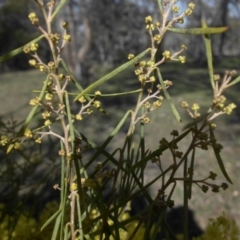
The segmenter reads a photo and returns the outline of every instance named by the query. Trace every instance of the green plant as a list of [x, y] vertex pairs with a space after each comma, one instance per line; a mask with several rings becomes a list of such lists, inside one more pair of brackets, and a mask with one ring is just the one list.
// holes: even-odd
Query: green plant
[[[184, 189], [184, 230], [183, 234], [184, 239], [188, 239], [188, 202], [191, 197], [192, 186], [197, 186], [205, 193], [210, 187], [213, 193], [228, 188], [228, 183], [232, 182], [226, 171], [220, 152], [223, 146], [218, 143], [214, 133], [216, 126], [213, 121], [217, 117], [223, 114], [231, 114], [236, 105], [232, 103], [227, 105], [223, 92], [240, 81], [240, 77], [234, 78], [236, 71], [226, 72], [223, 78], [213, 72], [210, 38], [208, 34], [214, 34], [226, 31], [227, 27], [217, 28], [209, 28], [202, 21], [202, 28], [192, 29], [177, 29], [172, 27], [176, 23], [183, 23], [184, 19], [192, 14], [195, 5], [190, 3], [187, 9], [181, 13], [176, 0], [165, 1], [157, 0], [162, 20], [154, 22], [151, 16], [145, 17], [146, 29], [150, 37], [150, 47], [137, 56], [129, 54], [129, 61], [119, 67], [87, 87], [83, 89], [69, 70], [61, 55], [65, 47], [71, 40], [66, 22], [62, 23], [63, 34], [52, 32], [52, 22], [67, 1], [63, 0], [58, 4], [53, 0], [46, 4], [41, 0], [36, 0], [43, 14], [47, 29], [43, 28], [36, 13], [30, 13], [29, 18], [33, 25], [37, 27], [42, 35], [26, 45], [0, 58], [0, 62], [18, 54], [23, 51], [32, 57], [29, 64], [45, 74], [46, 78], [38, 96], [29, 101], [33, 107], [18, 133], [13, 137], [5, 134], [1, 136], [1, 145], [6, 148], [7, 153], [20, 148], [29, 141], [41, 144], [43, 137], [50, 136], [59, 139], [59, 156], [61, 176], [60, 183], [53, 187], [61, 192], [59, 208], [46, 222], [41, 228], [42, 232], [50, 223], [55, 222], [51, 239], [120, 239], [135, 239], [138, 233], [142, 235], [142, 239], [156, 239], [158, 231], [165, 231], [167, 239], [175, 239], [174, 233], [168, 226], [165, 216], [168, 207], [172, 208], [174, 204], [173, 193], [178, 182], [182, 182]], [[166, 99], [177, 121], [181, 122], [181, 118], [168, 92], [174, 82], [163, 79], [159, 67], [164, 63], [171, 61], [177, 61], [184, 65], [186, 57], [181, 54], [188, 48], [184, 45], [179, 46], [179, 51], [173, 52], [166, 50], [161, 54], [160, 47], [161, 41], [167, 31], [184, 34], [200, 34], [204, 36], [209, 70], [210, 83], [213, 90], [213, 99], [211, 105], [206, 113], [200, 113], [200, 107], [198, 103], [192, 103], [182, 102], [182, 106], [190, 116], [191, 120], [182, 133], [176, 130], [171, 131], [172, 138], [168, 141], [166, 136], [161, 136], [158, 149], [145, 149], [145, 132], [150, 121], [150, 113], [158, 111]], [[100, 146], [83, 134], [81, 120], [98, 111], [103, 114], [108, 113], [100, 99], [112, 96], [119, 96], [127, 94], [137, 94], [135, 109], [128, 110], [111, 133]], [[213, 183], [217, 174], [211, 171], [202, 179], [195, 179], [194, 174], [196, 158], [196, 151], [209, 149], [213, 149], [219, 166], [227, 182], [221, 184]], [[139, 87], [133, 91], [108, 94], [101, 93], [97, 88], [108, 81], [113, 80], [115, 76], [134, 64]], [[142, 194], [149, 205], [136, 215], [122, 219], [128, 205], [138, 194]], [[130, 121], [123, 145], [110, 152], [107, 147], [125, 124]], [[38, 53], [38, 42], [43, 38], [47, 39], [52, 55], [52, 61], [44, 63]], [[150, 161], [159, 168], [159, 174], [151, 182], [146, 184], [144, 180], [146, 166]], [[36, 110], [40, 108], [43, 123], [32, 130], [29, 124], [34, 121]], [[162, 165], [161, 156], [167, 149], [171, 153], [172, 161], [165, 169]], [[159, 189], [155, 196], [151, 196], [148, 192], [149, 187], [158, 181]], [[179, 144], [184, 139], [190, 136], [191, 140], [186, 150], [181, 150]], [[103, 193], [106, 188], [110, 188], [110, 195], [106, 201]], [[74, 104], [79, 108], [77, 114], [71, 109]], [[76, 90], [71, 92], [68, 86], [74, 86]], [[86, 155], [89, 149], [95, 152], [91, 155]], [[141, 135], [136, 134], [138, 128]], [[110, 170], [105, 169], [109, 164]], [[94, 167], [93, 171], [89, 170]]]
[[235, 240], [239, 239], [239, 236], [240, 232], [235, 220], [226, 215], [227, 214], [223, 212], [221, 215], [214, 219], [209, 219], [209, 221], [206, 227], [206, 231], [205, 232], [201, 237], [195, 238], [193, 239], [196, 240], [208, 240], [215, 239], [224, 240], [228, 239]]

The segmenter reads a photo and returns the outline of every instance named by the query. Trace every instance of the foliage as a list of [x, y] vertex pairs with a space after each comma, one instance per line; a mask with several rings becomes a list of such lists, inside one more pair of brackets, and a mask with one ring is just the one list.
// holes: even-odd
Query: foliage
[[[31, 216], [28, 216], [27, 212], [16, 212], [12, 215], [8, 215], [4, 216], [4, 221], [0, 224], [1, 234], [0, 240], [4, 240], [9, 239], [9, 236], [16, 239], [24, 239], [28, 240], [32, 239], [37, 240], [46, 240], [51, 239], [52, 231], [53, 224], [50, 225], [42, 232], [39, 231], [40, 227], [45, 223], [58, 208], [58, 202], [51, 202], [46, 204], [45, 208], [41, 211], [39, 218], [37, 220]], [[135, 231], [138, 224], [137, 220], [129, 222], [126, 226], [126, 231], [120, 228], [120, 239], [126, 239], [126, 236], [130, 236]], [[133, 239], [140, 239], [144, 235], [145, 229], [143, 226], [140, 226], [135, 235]], [[119, 221], [121, 222], [130, 218], [128, 211], [131, 209], [125, 209], [120, 216]], [[96, 209], [92, 210], [87, 220], [88, 221], [97, 217], [99, 213]], [[96, 234], [102, 227], [102, 222], [100, 226], [95, 226], [94, 231]], [[14, 229], [9, 229], [9, 222], [14, 223]], [[97, 234], [90, 239], [95, 239], [97, 240], [101, 237]], [[110, 226], [114, 224], [109, 218], [108, 221]], [[67, 215], [69, 216], [69, 209], [68, 207]], [[4, 210], [4, 205], [0, 206]], [[113, 240], [113, 236], [109, 239]], [[119, 211], [123, 211], [120, 208]]]
[[226, 213], [223, 212], [222, 214], [215, 219], [210, 219], [205, 232], [201, 237], [195, 238], [193, 239], [196, 240], [208, 240], [215, 239], [224, 240], [228, 239], [235, 240], [239, 239], [240, 231], [237, 225], [235, 220], [227, 216]]
[[[9, 239], [8, 236], [10, 235], [14, 238], [21, 239], [25, 239], [46, 240], [51, 238], [53, 223], [46, 229], [41, 233], [39, 230], [40, 226], [44, 224], [58, 208], [58, 202], [49, 202], [41, 212], [39, 218], [37, 220], [31, 216], [28, 216], [26, 212], [25, 213], [19, 212], [15, 212], [13, 216], [5, 215], [4, 220], [0, 225], [1, 233], [1, 240]], [[210, 219], [206, 227], [204, 235], [192, 239], [195, 240], [210, 240], [215, 239], [224, 240], [229, 239], [234, 240], [238, 240], [240, 233], [240, 231], [234, 219], [232, 219], [223, 212], [222, 214], [214, 219]], [[120, 240], [126, 239], [126, 236], [130, 236], [135, 230], [138, 224], [137, 220], [129, 222], [126, 226], [126, 231], [120, 229]], [[128, 212], [131, 208], [126, 208], [122, 213], [119, 220], [121, 222], [131, 218]], [[140, 226], [135, 235], [133, 239], [141, 239], [145, 232], [144, 226]], [[96, 218], [99, 214], [95, 208], [90, 214], [88, 220]], [[176, 237], [177, 240], [183, 240], [184, 238], [183, 234], [178, 234]], [[9, 227], [9, 221], [14, 223], [15, 227], [12, 229], [13, 233]], [[94, 231], [96, 232], [101, 229], [101, 225], [99, 226], [95, 226]], [[108, 218], [108, 222], [110, 226], [114, 223]], [[97, 235], [91, 239], [99, 239], [99, 235]], [[4, 209], [4, 205], [1, 205], [0, 207]], [[67, 214], [69, 216], [69, 210]], [[114, 239], [111, 236], [110, 239]]]
[[[137, 234], [141, 234], [141, 239], [155, 239], [160, 231], [164, 231], [168, 239], [175, 238], [173, 230], [169, 228], [165, 217], [167, 209], [174, 207], [173, 195], [177, 182], [183, 183], [184, 220], [183, 225], [183, 233], [184, 239], [188, 239], [188, 202], [192, 195], [192, 187], [195, 186], [205, 193], [210, 189], [215, 193], [228, 188], [228, 183], [233, 184], [226, 170], [220, 154], [223, 147], [217, 140], [215, 136], [216, 125], [213, 121], [222, 114], [230, 115], [237, 106], [233, 103], [227, 104], [226, 98], [223, 94], [227, 88], [234, 85], [240, 81], [240, 77], [235, 78], [236, 71], [227, 71], [223, 77], [214, 73], [212, 62], [210, 35], [226, 31], [227, 27], [209, 28], [203, 20], [201, 28], [177, 30], [172, 26], [176, 23], [183, 23], [185, 18], [191, 17], [195, 4], [189, 3], [187, 9], [181, 12], [176, 0], [166, 1], [158, 1], [161, 21], [154, 21], [151, 15], [145, 18], [145, 26], [150, 38], [150, 43], [148, 48], [136, 56], [130, 53], [127, 62], [112, 71], [84, 89], [80, 85], [68, 68], [62, 57], [62, 53], [71, 40], [71, 36], [68, 32], [68, 22], [62, 22], [62, 33], [52, 32], [52, 23], [66, 3], [66, 0], [61, 0], [59, 4], [52, 0], [46, 4], [41, 0], [35, 0], [42, 12], [46, 27], [44, 28], [40, 18], [34, 11], [29, 14], [30, 22], [41, 32], [42, 36], [35, 39], [25, 46], [0, 57], [0, 61], [4, 61], [18, 54], [21, 49], [32, 57], [28, 63], [45, 75], [42, 90], [35, 91], [39, 95], [29, 101], [32, 109], [18, 132], [13, 136], [7, 132], [1, 135], [1, 146], [9, 153], [27, 147], [29, 143], [42, 144], [43, 139], [49, 136], [56, 138], [59, 143], [59, 152], [55, 157], [59, 162], [58, 166], [61, 173], [61, 178], [54, 188], [60, 192], [60, 202], [57, 209], [51, 215], [41, 228], [43, 232], [53, 223], [51, 239], [95, 239], [122, 239], [123, 235], [129, 239], [139, 238]], [[156, 114], [164, 103], [168, 103], [173, 115], [179, 123], [183, 121], [168, 91], [174, 82], [162, 78], [160, 68], [163, 63], [174, 61], [184, 64], [187, 59], [183, 54], [187, 47], [181, 44], [175, 53], [166, 48], [162, 53], [160, 47], [163, 37], [167, 31], [185, 34], [203, 34], [208, 62], [210, 83], [213, 93], [212, 102], [207, 113], [201, 113], [199, 104], [195, 102], [190, 104], [184, 100], [181, 105], [190, 117], [191, 121], [181, 133], [177, 130], [170, 131], [171, 137], [161, 136], [158, 149], [146, 149], [145, 136], [147, 125], [151, 120], [151, 113]], [[87, 119], [97, 112], [107, 116], [107, 111], [104, 104], [100, 100], [109, 96], [120, 97], [129, 94], [136, 94], [136, 104], [135, 109], [129, 109], [109, 135], [99, 146], [96, 142], [101, 137], [97, 134], [96, 139], [91, 139], [83, 134], [84, 126], [82, 119]], [[106, 94], [99, 91], [99, 87], [111, 80], [126, 69], [133, 65], [139, 88], [126, 92]], [[218, 165], [227, 182], [216, 183], [217, 174], [211, 168], [203, 179], [196, 179], [194, 175], [197, 151], [204, 151], [213, 149]], [[143, 196], [148, 205], [135, 215], [128, 215], [129, 205], [139, 193]], [[128, 129], [122, 145], [117, 147], [113, 152], [108, 151], [108, 147], [121, 128], [127, 125]], [[41, 38], [47, 39], [52, 56], [52, 60], [48, 62], [43, 61], [38, 51]], [[145, 169], [149, 162], [159, 169], [159, 174], [149, 183], [145, 183]], [[172, 161], [166, 166], [162, 165], [162, 154], [167, 150], [171, 153]], [[159, 185], [159, 191], [152, 197], [147, 191], [156, 181]], [[180, 145], [181, 141], [188, 137], [191, 139], [185, 150]], [[41, 120], [36, 122], [36, 114], [38, 110], [41, 114]], [[104, 195], [105, 190], [109, 190], [108, 197]], [[29, 124], [37, 122], [37, 127]], [[51, 212], [45, 210], [43, 214]]]

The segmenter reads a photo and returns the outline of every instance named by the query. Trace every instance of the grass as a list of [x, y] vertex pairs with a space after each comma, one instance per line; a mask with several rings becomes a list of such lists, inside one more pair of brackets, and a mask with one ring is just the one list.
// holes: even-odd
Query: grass
[[[207, 71], [206, 66], [198, 67], [190, 65], [182, 65], [174, 63], [164, 64], [161, 70], [164, 79], [172, 80], [174, 84], [169, 91], [173, 99], [176, 106], [179, 110], [183, 120], [182, 124], [177, 123], [168, 107], [167, 102], [164, 105], [158, 112], [154, 112], [146, 131], [147, 147], [153, 149], [157, 147], [161, 138], [170, 136], [170, 132], [174, 129], [181, 130], [190, 120], [185, 111], [179, 106], [183, 100], [193, 103], [198, 102], [202, 110], [206, 110], [211, 103], [212, 94]], [[233, 115], [221, 117], [217, 122], [218, 126], [217, 131], [217, 135], [220, 141], [224, 146], [222, 153], [225, 165], [234, 183], [228, 190], [216, 194], [211, 192], [204, 194], [201, 190], [196, 187], [193, 188], [193, 196], [189, 206], [195, 211], [196, 217], [201, 226], [204, 227], [209, 217], [213, 217], [221, 211], [225, 211], [229, 213], [237, 220], [240, 226], [239, 176], [240, 164], [239, 160], [240, 146], [240, 140], [239, 136], [240, 128], [239, 120], [240, 116], [240, 109], [238, 108]], [[24, 120], [30, 109], [28, 102], [35, 95], [32, 90], [37, 90], [41, 88], [44, 75], [34, 70], [24, 72], [17, 72], [0, 74], [1, 86], [1, 91], [0, 98], [1, 104], [0, 114], [6, 121], [11, 115], [16, 119]], [[104, 101], [103, 105], [109, 114], [108, 116], [98, 113], [94, 113], [97, 115], [89, 116], [83, 123], [84, 126], [83, 133], [89, 136], [95, 141], [100, 142], [106, 138], [120, 119], [123, 113], [134, 106], [136, 98], [132, 96], [110, 98]], [[197, 154], [195, 178], [199, 178], [206, 177], [211, 170], [217, 172], [219, 177], [217, 181], [224, 179], [219, 169], [212, 151], [204, 152], [200, 150]], [[126, 88], [133, 90], [138, 88], [137, 80], [132, 78], [131, 73], [118, 77], [114, 80], [107, 83], [103, 88], [103, 93], [108, 92], [120, 92]], [[223, 73], [225, 69], [239, 69], [240, 61], [236, 58], [227, 58], [216, 66], [216, 73]], [[230, 89], [225, 95], [240, 107], [240, 103], [238, 91], [239, 87], [237, 85], [235, 89]], [[182, 187], [179, 183], [174, 196], [175, 205], [182, 205]], [[152, 176], [158, 173], [158, 169], [150, 163], [146, 175], [146, 181], [150, 181]], [[124, 128], [117, 138], [112, 143], [111, 148], [119, 146], [126, 128]], [[158, 183], [151, 190], [152, 194], [157, 195]], [[163, 160], [168, 164], [170, 160], [167, 153]], [[184, 150], [186, 147], [188, 139], [186, 139], [181, 146]]]

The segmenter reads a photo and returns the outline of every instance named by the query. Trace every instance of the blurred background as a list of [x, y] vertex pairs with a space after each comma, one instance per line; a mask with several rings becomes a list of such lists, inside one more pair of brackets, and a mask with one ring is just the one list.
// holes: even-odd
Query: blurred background
[[[55, 21], [54, 26], [56, 32], [61, 32], [61, 23], [66, 20], [69, 24], [69, 31], [73, 39], [64, 53], [64, 59], [67, 61], [75, 75], [79, 80], [88, 81], [92, 80], [98, 66], [117, 66], [125, 61], [128, 53], [138, 53], [148, 47], [149, 43], [149, 38], [145, 28], [144, 20], [147, 15], [152, 15], [155, 21], [161, 21], [158, 7], [155, 0], [103, 0], [99, 1], [89, 0], [69, 0], [67, 5], [58, 17], [58, 21]], [[201, 19], [205, 20], [209, 26], [213, 27], [224, 26], [229, 26], [229, 30], [225, 33], [213, 37], [213, 54], [218, 61], [222, 60], [223, 56], [239, 56], [240, 52], [240, 30], [240, 7], [239, 0], [194, 0], [196, 7], [192, 16], [186, 18], [184, 23], [176, 27], [201, 27]], [[1, 0], [0, 3], [0, 53], [1, 55], [11, 50], [23, 45], [35, 37], [39, 35], [38, 30], [32, 26], [27, 17], [29, 12], [35, 11], [41, 19], [40, 10], [35, 2], [26, 0], [19, 1], [9, 0]], [[186, 35], [176, 35], [169, 33], [164, 39], [162, 46], [163, 49], [177, 50], [182, 43], [188, 46], [187, 57], [191, 59], [199, 64], [205, 61], [205, 54], [203, 42], [201, 37], [186, 37]], [[18, 70], [26, 70], [30, 68], [27, 60], [29, 56], [20, 55], [1, 66], [1, 71]], [[46, 61], [52, 58], [46, 43], [41, 45], [41, 57]], [[183, 0], [179, 0], [177, 4], [184, 10], [190, 1]], [[40, 19], [40, 24], [44, 22]]]
[[[67, 20], [72, 40], [63, 53], [63, 58], [81, 85], [86, 86], [103, 76], [116, 67], [127, 61], [127, 57], [129, 53], [137, 54], [149, 47], [150, 39], [145, 27], [145, 17], [149, 15], [161, 22], [157, 1], [153, 0], [69, 0], [67, 4], [54, 23], [54, 32], [62, 32], [61, 23]], [[50, 139], [48, 143], [36, 150], [27, 148], [21, 152], [12, 154], [6, 156], [3, 148], [1, 152], [1, 164], [2, 168], [0, 193], [3, 202], [11, 203], [20, 197], [24, 198], [26, 203], [40, 201], [39, 206], [43, 206], [49, 199], [56, 199], [59, 195], [50, 187], [58, 181], [59, 174], [58, 170], [59, 163], [54, 157], [54, 140]], [[240, 112], [239, 85], [225, 93], [230, 102], [236, 103], [238, 107], [234, 114], [217, 120], [219, 124], [217, 135], [224, 146], [222, 153], [227, 170], [233, 181], [234, 185], [224, 192], [203, 194], [199, 188], [195, 187], [193, 197], [190, 206], [195, 213], [198, 222], [203, 229], [209, 217], [214, 217], [221, 211], [226, 211], [240, 223], [240, 191], [239, 186], [240, 156]], [[186, 100], [190, 103], [199, 102], [203, 112], [211, 105], [212, 93], [209, 81], [204, 43], [202, 36], [181, 35], [167, 32], [161, 46], [162, 50], [178, 51], [184, 43], [188, 48], [185, 53], [187, 60], [186, 64], [171, 62], [164, 64], [161, 68], [164, 79], [172, 80], [174, 84], [170, 92], [177, 107], [180, 106], [181, 101]], [[192, 16], [186, 18], [184, 24], [175, 26], [187, 28], [200, 27], [203, 18], [209, 27], [229, 26], [228, 31], [222, 34], [211, 36], [213, 51], [215, 72], [223, 76], [225, 70], [236, 70], [239, 75], [240, 65], [240, 0], [191, 0], [196, 5]], [[45, 76], [29, 66], [28, 61], [30, 56], [21, 54], [0, 65], [0, 103], [1, 136], [6, 130], [14, 132], [30, 110], [29, 101], [35, 94], [31, 91], [40, 89]], [[28, 18], [29, 12], [35, 11], [39, 17], [41, 26], [45, 27], [39, 8], [34, 1], [24, 0], [0, 0], [0, 56], [29, 42], [40, 34], [36, 28], [32, 26]], [[104, 100], [104, 106], [109, 113], [108, 117], [99, 114], [94, 117], [89, 117], [82, 131], [100, 144], [101, 140], [95, 135], [107, 136], [126, 110], [130, 109], [136, 101], [136, 96], [130, 96]], [[153, 115], [147, 131], [155, 133], [147, 136], [149, 147], [157, 147], [160, 139], [164, 136], [168, 136], [172, 129], [182, 129], [183, 125], [177, 123], [166, 103], [157, 113]], [[137, 89], [138, 82], [131, 68], [103, 86], [104, 93], [118, 92]], [[205, 153], [199, 152], [196, 171], [196, 177], [208, 176], [210, 170], [218, 172], [220, 182], [224, 179], [214, 158], [212, 151]], [[51, 54], [46, 41], [41, 41], [39, 54], [44, 62], [51, 61]], [[176, 190], [175, 205], [182, 205], [182, 188], [181, 183]], [[146, 176], [147, 181], [153, 176], [158, 174], [158, 170], [150, 164]], [[179, 0], [177, 4], [183, 11], [190, 1], [184, 0]], [[180, 109], [184, 124], [190, 121], [186, 113]], [[153, 194], [157, 194], [158, 184], [151, 189]], [[112, 145], [112, 149], [120, 144], [118, 139]], [[13, 174], [12, 178], [6, 178], [5, 173], [11, 174], [11, 170]], [[16, 161], [21, 165], [21, 169], [16, 165]], [[41, 182], [37, 186], [36, 179]], [[165, 161], [170, 161], [166, 155]], [[95, 124], [101, 122], [100, 126]]]

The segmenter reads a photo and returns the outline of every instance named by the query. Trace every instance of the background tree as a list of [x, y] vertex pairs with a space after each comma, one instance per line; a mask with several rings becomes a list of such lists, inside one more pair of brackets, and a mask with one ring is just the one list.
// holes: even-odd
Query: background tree
[[[107, 68], [116, 66], [123, 62], [129, 52], [135, 53], [140, 51], [139, 46], [145, 47], [148, 37], [142, 23], [148, 14], [155, 16], [158, 10], [157, 2], [152, 0], [103, 0], [99, 1], [91, 0], [69, 0], [66, 7], [61, 13], [60, 19], [55, 27], [54, 31], [58, 32], [62, 31], [61, 23], [66, 20], [69, 25], [69, 33], [73, 36], [72, 41], [64, 55], [64, 57], [77, 78], [87, 81], [95, 77], [99, 69], [103, 70], [105, 65]], [[204, 18], [209, 26], [221, 26], [225, 25], [229, 26], [229, 31], [223, 34], [212, 37], [213, 43], [213, 54], [219, 58], [223, 55], [239, 54], [240, 38], [239, 26], [240, 0], [195, 0], [196, 10], [190, 20], [180, 27], [200, 27], [200, 20]], [[27, 16], [35, 6], [32, 1], [23, 0], [19, 1], [11, 0], [5, 1], [1, 0], [0, 5], [0, 55], [25, 44], [34, 37], [28, 34], [36, 31], [28, 21]], [[203, 42], [201, 36], [191, 37], [187, 40], [179, 35], [168, 33], [163, 40], [162, 48], [174, 49], [180, 42], [188, 45], [188, 56], [199, 63], [205, 59]], [[28, 63], [26, 55], [15, 58], [4, 65], [6, 69], [28, 69]], [[47, 49], [41, 43], [42, 55], [47, 59], [51, 58]], [[178, 5], [182, 7], [189, 1], [179, 0]], [[27, 61], [19, 60], [22, 57]]]

